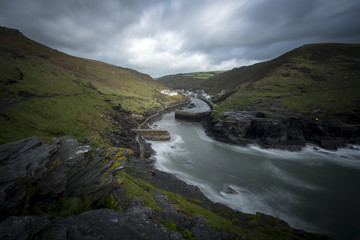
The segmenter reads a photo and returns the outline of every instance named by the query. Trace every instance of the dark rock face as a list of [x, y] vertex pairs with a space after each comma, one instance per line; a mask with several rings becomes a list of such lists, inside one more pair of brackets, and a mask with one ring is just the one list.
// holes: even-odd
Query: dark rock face
[[[52, 143], [45, 142], [40, 137], [34, 137], [0, 146], [0, 211], [1, 216], [0, 229], [0, 239], [156, 239], [202, 239], [206, 240], [217, 239], [242, 239], [243, 235], [235, 235], [222, 229], [213, 229], [201, 215], [193, 214], [187, 215], [163, 193], [161, 189], [178, 194], [188, 200], [195, 199], [198, 206], [211, 211], [215, 214], [224, 214], [224, 217], [237, 218], [233, 223], [241, 229], [268, 228], [274, 227], [275, 231], [282, 231], [287, 234], [297, 236], [303, 239], [328, 239], [327, 237], [293, 229], [285, 222], [266, 215], [257, 214], [255, 218], [257, 222], [254, 226], [254, 216], [235, 211], [221, 204], [215, 204], [205, 197], [197, 187], [188, 185], [174, 176], [155, 169], [151, 160], [139, 160], [128, 157], [134, 153], [130, 150], [121, 148], [99, 149], [95, 153], [89, 145], [80, 144], [75, 140], [67, 137], [59, 138], [54, 138]], [[121, 168], [130, 175], [148, 182], [156, 186], [158, 190], [148, 190], [158, 208], [150, 208], [145, 205], [146, 200], [133, 197], [129, 200], [123, 182], [130, 179], [119, 180], [114, 177]], [[53, 210], [40, 212], [35, 211], [50, 205], [61, 198], [85, 196], [91, 199], [93, 211], [88, 209], [77, 215], [62, 217], [58, 215], [51, 215]], [[99, 209], [102, 205], [104, 199], [109, 193], [115, 198], [117, 206], [122, 208], [121, 212], [108, 209]], [[139, 183], [135, 183], [140, 187], [146, 188]]]
[[185, 120], [188, 121], [199, 122], [203, 119], [208, 116], [209, 113], [207, 112], [193, 112], [181, 110], [176, 110], [175, 113], [175, 119]]
[[206, 133], [210, 136], [220, 141], [238, 145], [256, 144], [266, 148], [276, 148], [294, 151], [298, 151], [307, 143], [315, 144], [327, 149], [335, 150], [339, 147], [343, 146], [348, 143], [360, 143], [360, 123], [356, 122], [347, 122], [340, 118], [335, 118], [324, 121], [319, 121], [315, 119], [308, 119], [304, 117], [298, 118], [288, 118], [278, 115], [269, 115], [264, 112], [238, 111], [236, 112], [227, 112], [220, 118], [215, 120], [209, 117], [203, 122]]
[[207, 203], [208, 204], [213, 203], [202, 193], [198, 187], [191, 185], [186, 184], [186, 183], [175, 176], [171, 174], [161, 171], [157, 169], [153, 166], [153, 160], [141, 160], [133, 159], [129, 164], [130, 168], [126, 170], [133, 175], [142, 179], [148, 181], [155, 186], [159, 188], [170, 192], [177, 193], [187, 198], [195, 198]]
[[[256, 215], [245, 214], [239, 211], [235, 211], [228, 207], [218, 203], [213, 203], [202, 193], [198, 187], [190, 185], [170, 174], [155, 169], [151, 160], [137, 160], [133, 159], [126, 170], [131, 175], [148, 182], [159, 188], [170, 192], [179, 194], [187, 199], [196, 199], [200, 202], [198, 205], [213, 212], [224, 216], [225, 218], [230, 217], [233, 224], [242, 229], [253, 229], [257, 227], [272, 228], [281, 228], [284, 234], [289, 234], [289, 239], [292, 237], [302, 239], [330, 239], [328, 236], [308, 233], [302, 230], [297, 230], [290, 227], [286, 222], [268, 215], [260, 213], [256, 213]], [[212, 239], [246, 239], [245, 236], [234, 235], [224, 230], [222, 231], [212, 229], [202, 216], [198, 215], [191, 217], [186, 216], [180, 211], [176, 207], [171, 201], [159, 191], [155, 190], [150, 193], [155, 194], [154, 199], [162, 209], [162, 211], [153, 211], [151, 219], [160, 219], [175, 223], [178, 228], [184, 228], [189, 230], [194, 238], [207, 240]], [[225, 192], [236, 194], [236, 190], [229, 187]], [[254, 225], [252, 222], [255, 217], [258, 222]], [[136, 204], [137, 200], [132, 202]], [[262, 239], [259, 237], [253, 239]]]
[[192, 218], [186, 217], [183, 213], [178, 211], [168, 199], [159, 192], [154, 192], [156, 201], [160, 203], [163, 211], [156, 212], [145, 206], [144, 202], [135, 198], [131, 201], [128, 209], [121, 212], [117, 212], [107, 209], [103, 209], [88, 211], [76, 216], [72, 216], [65, 218], [50, 218], [46, 216], [13, 216], [0, 223], [0, 239], [101, 239], [126, 239], [130, 240], [137, 239], [148, 239], [163, 240], [170, 239], [184, 239], [181, 233], [167, 229], [166, 227], [158, 222], [158, 218], [166, 221], [175, 222], [177, 227], [186, 227], [191, 226], [191, 232], [195, 239], [202, 239], [206, 240], [217, 239], [231, 239], [231, 235], [226, 233], [215, 233], [199, 215]]
[[[181, 190], [191, 196], [199, 196], [206, 199], [198, 189], [188, 185], [171, 175], [154, 169], [151, 162], [141, 164], [134, 158], [131, 165], [127, 157], [132, 154], [132, 150], [119, 148], [101, 149], [95, 155], [90, 145], [81, 145], [75, 140], [67, 137], [55, 138], [53, 143], [46, 143], [39, 137], [32, 137], [21, 141], [0, 145], [0, 156], [1, 162], [0, 175], [0, 208], [2, 221], [0, 225], [0, 239], [183, 239], [181, 232], [169, 230], [159, 220], [175, 223], [178, 228], [188, 229], [196, 239], [222, 239], [230, 234], [214, 232], [200, 216], [190, 217], [186, 216], [180, 211], [162, 194], [158, 191], [153, 191], [154, 199], [161, 208], [161, 211], [148, 208], [142, 200], [134, 198], [129, 202], [125, 198], [126, 192], [123, 187], [113, 176], [127, 164], [140, 171], [144, 176], [148, 174], [157, 176], [158, 181], [163, 185], [168, 185], [175, 193], [181, 185]], [[83, 196], [90, 197], [94, 208], [98, 208], [108, 193], [115, 194], [123, 210], [119, 212], [107, 209], [92, 210], [64, 218], [50, 216], [46, 213], [38, 216], [11, 216], [16, 215], [38, 214], [32, 209], [44, 207], [64, 197]], [[162, 182], [166, 178], [166, 183]]]
[[183, 239], [180, 233], [169, 230], [162, 225], [151, 220], [152, 210], [144, 206], [136, 205], [123, 212], [117, 212], [107, 209], [103, 209], [88, 211], [76, 216], [72, 216], [65, 218], [61, 218], [49, 219], [48, 217], [32, 216], [14, 216], [9, 218], [0, 224], [0, 239], [60, 239], [87, 239], [91, 240], [110, 239], [122, 239], [126, 240], [141, 239]]
[[123, 128], [121, 132], [113, 132], [112, 135], [108, 136], [114, 146], [116, 146], [128, 148], [133, 150], [137, 156], [139, 155], [139, 151], [138, 144], [136, 140], [136, 134], [130, 129], [136, 128], [139, 124], [133, 116], [132, 118], [132, 113], [129, 111], [124, 110], [121, 106], [122, 105], [119, 105], [112, 108], [117, 111], [117, 113], [111, 116], [119, 125]]
[[234, 189], [231, 187], [227, 187], [221, 191], [227, 194], [237, 194], [238, 192]]
[[100, 150], [97, 154], [93, 153], [90, 145], [80, 145], [76, 140], [66, 137], [54, 139], [54, 144], [44, 143], [40, 137], [32, 137], [20, 141], [6, 144], [0, 146], [0, 157], [1, 161], [0, 174], [0, 209], [2, 218], [9, 216], [12, 212], [19, 213], [37, 206], [42, 206], [62, 197], [83, 196], [90, 196], [95, 205], [99, 204], [107, 194], [116, 188], [119, 184], [114, 181], [113, 174], [125, 165], [126, 160], [117, 162], [117, 159], [109, 160], [114, 156], [127, 156], [131, 154], [130, 150], [116, 148]]
[[[185, 226], [193, 222], [176, 209], [160, 192], [154, 192], [156, 201], [162, 206], [163, 211], [155, 211], [145, 206], [143, 201], [135, 198], [129, 203], [124, 203], [126, 210], [121, 212], [117, 212], [107, 209], [92, 210], [76, 216], [52, 218], [48, 216], [10, 216], [16, 210], [16, 215], [26, 211], [30, 211], [36, 206], [44, 206], [63, 197], [82, 196], [90, 196], [94, 206], [99, 205], [107, 194], [116, 192], [125, 197], [125, 193], [121, 191], [122, 185], [116, 181], [113, 175], [126, 164], [128, 156], [132, 154], [131, 150], [118, 148], [102, 149], [95, 155], [89, 145], [81, 145], [75, 140], [67, 137], [55, 139], [52, 144], [46, 143], [39, 137], [30, 138], [0, 146], [0, 156], [1, 162], [0, 175], [0, 206], [2, 219], [8, 218], [0, 223], [0, 239], [150, 239], [183, 239], [181, 234], [168, 229], [158, 222], [158, 219], [176, 222], [178, 226]], [[198, 230], [199, 234], [204, 234], [204, 231]], [[211, 236], [211, 229], [206, 229]]]

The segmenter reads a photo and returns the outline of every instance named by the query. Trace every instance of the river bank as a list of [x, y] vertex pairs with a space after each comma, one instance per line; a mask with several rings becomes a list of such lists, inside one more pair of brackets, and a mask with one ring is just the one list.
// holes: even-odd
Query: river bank
[[227, 143], [243, 146], [251, 144], [256, 144], [264, 148], [273, 148], [292, 151], [299, 151], [308, 144], [313, 144], [325, 149], [334, 150], [344, 147], [348, 144], [360, 144], [360, 124], [357, 119], [353, 119], [349, 116], [335, 116], [324, 119], [311, 119], [303, 116], [289, 117], [278, 113], [274, 113], [266, 111], [244, 111], [228, 112], [222, 113], [213, 111], [207, 118], [202, 119], [203, 126], [207, 135], [217, 140]]
[[307, 145], [310, 144], [329, 150], [336, 150], [349, 144], [360, 144], [360, 120], [351, 115], [343, 115], [329, 116], [325, 118], [311, 118], [298, 114], [282, 113], [264, 110], [251, 110], [220, 112], [215, 110], [214, 104], [210, 100], [199, 98], [200, 100], [205, 102], [209, 107], [208, 109], [195, 112], [190, 109], [185, 110], [177, 110], [175, 113], [175, 118], [192, 122], [201, 122], [204, 129], [207, 135], [212, 138], [219, 141], [240, 146], [255, 145], [268, 149], [278, 149], [292, 151], [299, 151]]
[[[154, 160], [157, 169], [173, 174], [189, 184], [197, 186], [209, 199], [245, 213], [251, 213], [262, 212], [285, 220], [293, 227], [315, 232], [326, 233], [339, 239], [356, 239], [357, 213], [352, 209], [356, 209], [360, 196], [349, 187], [355, 182], [359, 181], [359, 151], [357, 146], [341, 148], [337, 151], [331, 151], [321, 148], [307, 145], [300, 151], [292, 152], [275, 149], [266, 149], [251, 145], [246, 147], [231, 145], [217, 141], [207, 136], [201, 125], [196, 123], [177, 120], [174, 119], [174, 113], [164, 114], [162, 121], [155, 122], [156, 128], [170, 129], [172, 140], [167, 143], [150, 142], [155, 151]], [[348, 196], [345, 201], [344, 196]]]
[[324, 235], [315, 234], [291, 228], [287, 223], [277, 218], [259, 213], [252, 215], [233, 210], [225, 205], [211, 202], [196, 186], [187, 184], [172, 174], [156, 169], [153, 160], [134, 157], [133, 150], [115, 147], [108, 149], [103, 148], [97, 149], [90, 145], [82, 144], [68, 137], [55, 138], [51, 141], [35, 137], [0, 145], [1, 169], [0, 188], [2, 196], [0, 203], [1, 208], [0, 239], [115, 239], [194, 239], [267, 239], [271, 237], [275, 239], [331, 239]]

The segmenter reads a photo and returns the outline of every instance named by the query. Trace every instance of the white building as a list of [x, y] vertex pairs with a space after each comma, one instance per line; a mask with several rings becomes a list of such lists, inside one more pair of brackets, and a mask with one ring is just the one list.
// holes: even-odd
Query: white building
[[171, 91], [167, 89], [163, 90], [162, 89], [161, 93], [169, 96], [174, 96], [178, 95], [178, 92], [174, 91]]

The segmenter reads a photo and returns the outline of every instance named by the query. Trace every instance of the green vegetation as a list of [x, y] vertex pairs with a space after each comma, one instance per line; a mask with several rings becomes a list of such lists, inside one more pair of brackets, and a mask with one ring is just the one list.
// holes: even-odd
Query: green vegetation
[[60, 198], [55, 204], [56, 207], [54, 212], [50, 211], [53, 215], [58, 216], [65, 217], [73, 215], [77, 215], [83, 212], [91, 210], [91, 200], [87, 197], [70, 197], [68, 198]]
[[272, 60], [238, 68], [217, 74], [207, 73], [190, 73], [165, 76], [158, 80], [173, 88], [194, 89], [202, 89], [215, 96], [223, 90], [227, 90], [224, 95], [217, 97], [212, 101], [219, 103], [217, 110], [223, 111], [247, 109], [258, 110], [266, 110], [293, 115], [297, 113], [316, 118], [325, 118], [331, 115], [344, 114], [360, 118], [360, 66], [360, 44], [313, 44], [303, 46]]
[[231, 221], [218, 215], [213, 212], [198, 205], [187, 200], [186, 198], [179, 194], [168, 192], [164, 190], [159, 190], [165, 195], [166, 195], [171, 202], [188, 217], [194, 217], [200, 214], [204, 219], [213, 229], [218, 230], [223, 230], [227, 231], [236, 235], [241, 235], [241, 229], [233, 224]]
[[166, 221], [159, 219], [159, 223], [163, 224], [164, 226], [170, 230], [179, 232], [181, 233], [183, 238], [189, 240], [193, 240], [194, 238], [192, 234], [188, 229], [184, 228], [178, 228], [175, 223], [174, 223], [170, 221]]
[[124, 179], [124, 186], [126, 190], [126, 198], [129, 200], [134, 197], [144, 200], [146, 206], [155, 209], [161, 209], [153, 199], [154, 196], [155, 195], [149, 192], [153, 190], [158, 190], [170, 200], [178, 210], [181, 210], [186, 216], [190, 217], [194, 217], [199, 214], [215, 229], [222, 230], [226, 230], [233, 233], [237, 233], [238, 231], [236, 227], [232, 225], [231, 221], [225, 219], [217, 215], [209, 210], [199, 206], [195, 203], [192, 202], [195, 200], [190, 201], [181, 195], [166, 191], [162, 189], [158, 189], [149, 183], [142, 180], [134, 177], [124, 171], [124, 170], [119, 173], [118, 178], [120, 179]]
[[157, 189], [150, 184], [138, 178], [136, 178], [128, 174], [123, 170], [118, 174], [117, 178], [120, 179], [124, 179], [124, 180], [123, 184], [126, 190], [126, 198], [129, 202], [132, 198], [138, 198], [144, 200], [146, 206], [153, 209], [157, 209], [159, 210], [161, 209], [154, 200], [153, 197], [156, 196], [149, 191]]
[[167, 221], [160, 219], [157, 221], [160, 223], [170, 230], [175, 231], [177, 231], [177, 227], [176, 224], [170, 221]]
[[216, 71], [212, 72], [201, 72], [187, 73], [182, 75], [186, 77], [191, 77], [199, 79], [207, 79], [216, 75], [217, 74], [225, 72], [223, 71]]
[[149, 76], [130, 69], [115, 66], [97, 61], [73, 57], [49, 48], [25, 37], [18, 31], [1, 27], [0, 32], [0, 89], [1, 93], [0, 102], [0, 144], [36, 135], [44, 137], [62, 136], [66, 135], [80, 140], [92, 136], [100, 137], [103, 142], [110, 145], [109, 137], [114, 133], [119, 133], [123, 132], [123, 127], [112, 118], [117, 112], [118, 106], [139, 116], [154, 108], [159, 108], [185, 100], [180, 95], [171, 97], [160, 93], [165, 87]]
[[92, 202], [90, 198], [86, 196], [77, 197], [63, 197], [53, 202], [45, 204], [41, 204], [35, 203], [27, 208], [20, 211], [16, 208], [8, 209], [9, 215], [47, 215], [53, 217], [67, 217], [73, 215], [77, 215], [83, 212], [91, 210], [92, 208], [91, 204]]
[[172, 88], [177, 89], [183, 89], [192, 90], [201, 89], [206, 87], [206, 82], [203, 80], [206, 80], [218, 74], [226, 72], [224, 71], [213, 71], [211, 72], [200, 72], [188, 73], [164, 76], [160, 78], [158, 78], [158, 81]]
[[116, 211], [120, 211], [122, 210], [120, 206], [119, 205], [119, 204], [115, 199], [112, 194], [108, 194], [105, 198], [102, 204], [102, 207], [110, 209]]
[[[236, 215], [225, 211], [215, 212], [198, 205], [203, 203], [202, 201], [195, 199], [187, 199], [181, 195], [157, 188], [148, 182], [135, 177], [123, 170], [121, 170], [117, 177], [123, 180], [123, 185], [126, 190], [126, 197], [128, 201], [134, 197], [141, 199], [145, 202], [146, 206], [155, 210], [160, 210], [162, 209], [153, 199], [155, 195], [151, 191], [156, 190], [160, 191], [163, 195], [167, 197], [177, 210], [182, 212], [189, 217], [196, 217], [200, 215], [215, 231], [220, 231], [224, 230], [235, 235], [236, 238], [257, 239], [301, 239], [305, 238], [312, 239], [322, 239], [317, 235], [303, 232], [299, 233], [283, 224], [283, 223], [280, 219], [271, 217], [264, 217], [260, 215], [245, 214], [240, 212], [236, 212]], [[185, 239], [194, 239], [189, 229], [177, 227], [175, 223], [160, 219], [158, 221], [170, 230], [180, 232]]]
[[184, 228], [181, 228], [177, 229], [182, 235], [183, 238], [187, 240], [193, 240], [194, 238], [192, 234], [188, 229]]
[[226, 88], [228, 95], [219, 99], [220, 103], [217, 109], [222, 111], [246, 109], [259, 109], [292, 114], [294, 112], [304, 114], [310, 117], [326, 117], [330, 115], [343, 114], [360, 117], [360, 94], [360, 45], [352, 44], [314, 44], [304, 46], [287, 53], [273, 60], [256, 64], [251, 66], [238, 68], [210, 78], [207, 82], [210, 87], [206, 90], [214, 93]]

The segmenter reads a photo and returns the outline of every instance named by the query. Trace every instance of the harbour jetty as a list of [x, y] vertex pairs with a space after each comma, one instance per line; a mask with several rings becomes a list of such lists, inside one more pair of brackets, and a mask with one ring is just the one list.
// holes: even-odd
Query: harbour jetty
[[154, 141], [169, 141], [171, 137], [169, 131], [165, 129], [132, 129], [132, 131], [139, 135], [140, 135], [147, 140]]
[[210, 110], [215, 110], [215, 106], [213, 102], [211, 100], [201, 97], [197, 98], [203, 101], [208, 104], [208, 105], [210, 108]]
[[210, 114], [210, 111], [202, 112], [193, 112], [181, 110], [176, 110], [175, 113], [175, 119], [185, 120], [188, 121], [199, 122]]
[[199, 98], [201, 97], [197, 98], [203, 101], [210, 107], [210, 111], [198, 112], [189, 111], [181, 110], [176, 110], [175, 113], [175, 119], [190, 121], [195, 122], [200, 122], [212, 112], [215, 108], [214, 104], [209, 100], [205, 98]]

